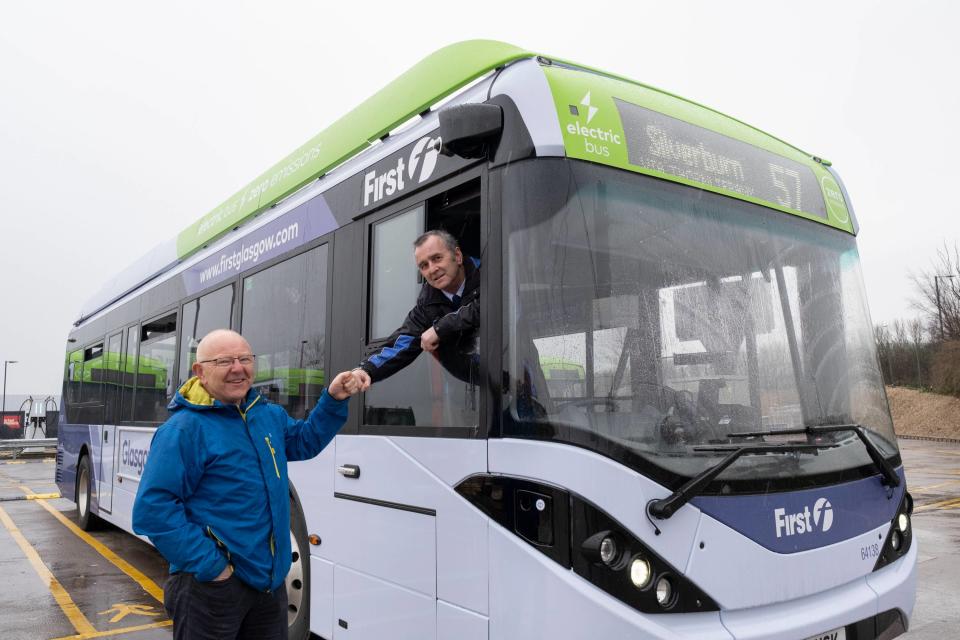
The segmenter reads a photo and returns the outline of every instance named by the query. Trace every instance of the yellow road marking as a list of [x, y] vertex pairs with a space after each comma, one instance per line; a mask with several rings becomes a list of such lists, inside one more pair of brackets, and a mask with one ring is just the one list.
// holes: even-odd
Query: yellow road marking
[[16, 501], [23, 500], [49, 499], [61, 497], [59, 493], [48, 493], [46, 494], [34, 494], [23, 496], [24, 495], [19, 495], [12, 497], [0, 497], [0, 502]]
[[78, 633], [83, 634], [96, 633], [96, 630], [74, 603], [67, 592], [45, 565], [36, 551], [25, 538], [4, 509], [0, 506], [0, 519], [26, 556], [40, 578], [48, 587], [51, 593], [66, 616]]
[[131, 627], [122, 628], [99, 632], [88, 633], [62, 637], [54, 640], [83, 640], [118, 635], [151, 629], [164, 627], [172, 625], [172, 621], [168, 620], [160, 622]]
[[26, 461], [22, 460], [18, 461], [7, 461], [2, 464], [9, 465], [19, 465], [26, 464]]
[[914, 513], [917, 513], [932, 510], [942, 510], [960, 507], [960, 496], [948, 499], [915, 507]]
[[[36, 503], [40, 505], [56, 518], [73, 533], [93, 548], [115, 566], [139, 584], [142, 588], [159, 602], [163, 603], [163, 592], [161, 587], [140, 571], [118, 556], [111, 550], [81, 529], [43, 499], [37, 499]], [[21, 485], [20, 488], [29, 495], [35, 495], [28, 487]]]
[[112, 613], [116, 614], [110, 620], [110, 622], [119, 622], [130, 615], [141, 616], [156, 616], [160, 615], [160, 611], [154, 611], [150, 605], [146, 604], [128, 604], [121, 602], [114, 605], [105, 611], [101, 611], [98, 615], [104, 616]]
[[154, 611], [154, 607], [147, 605], [119, 603], [113, 605], [109, 610], [99, 612], [99, 615], [107, 615], [112, 613], [116, 614], [108, 621], [114, 623], [119, 621], [128, 615], [156, 616], [161, 614]]

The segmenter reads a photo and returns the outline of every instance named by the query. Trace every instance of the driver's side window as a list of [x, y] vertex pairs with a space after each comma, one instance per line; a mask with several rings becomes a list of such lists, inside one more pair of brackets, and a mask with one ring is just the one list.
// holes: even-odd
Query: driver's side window
[[369, 228], [370, 265], [366, 354], [372, 361], [371, 354], [382, 362], [414, 342], [414, 351], [420, 352], [411, 362], [391, 375], [375, 381], [364, 395], [362, 424], [367, 427], [400, 427], [389, 431], [402, 432], [402, 427], [476, 427], [479, 422], [478, 406], [479, 330], [458, 339], [458, 344], [473, 345], [472, 349], [463, 348], [462, 363], [419, 350], [420, 326], [412, 332], [407, 317], [416, 306], [418, 317], [437, 313], [436, 296], [424, 306], [422, 295], [432, 292], [419, 274], [414, 258], [414, 242], [425, 230], [440, 228], [450, 233], [461, 247], [464, 261], [471, 260], [471, 269], [477, 269], [478, 261], [474, 255], [479, 247], [479, 180], [459, 188], [459, 192], [466, 190], [467, 196], [451, 204], [450, 194], [442, 194], [397, 214], [372, 223]]

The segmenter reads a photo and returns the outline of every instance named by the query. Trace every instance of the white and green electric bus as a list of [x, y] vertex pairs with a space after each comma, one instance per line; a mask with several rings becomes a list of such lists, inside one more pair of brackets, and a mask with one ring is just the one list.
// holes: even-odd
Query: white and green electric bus
[[453, 375], [427, 355], [353, 399], [346, 428], [318, 458], [290, 466], [294, 564], [288, 579], [291, 637], [504, 640], [533, 638], [890, 639], [907, 629], [915, 598], [917, 547], [910, 524], [912, 505], [878, 367], [856, 245], [857, 224], [845, 188], [829, 163], [724, 114], [631, 80], [497, 42], [470, 40], [433, 53], [170, 241], [119, 274], [84, 307], [68, 338], [56, 477], [63, 495], [76, 497], [83, 526], [106, 520], [128, 530], [140, 472], [169, 398], [189, 374], [197, 339], [211, 329], [230, 326], [242, 332], [257, 353], [257, 388], [296, 417], [310, 411], [330, 372], [352, 368], [401, 324], [420, 288], [411, 242], [426, 229], [444, 228], [481, 264], [481, 323], [468, 375]]

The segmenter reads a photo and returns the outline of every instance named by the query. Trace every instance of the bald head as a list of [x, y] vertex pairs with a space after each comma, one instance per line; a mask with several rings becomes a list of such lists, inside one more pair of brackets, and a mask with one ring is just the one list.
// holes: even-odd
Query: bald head
[[[193, 365], [192, 370], [208, 393], [214, 398], [225, 404], [238, 404], [244, 400], [253, 382], [254, 364], [243, 365], [238, 357], [253, 355], [250, 345], [239, 333], [224, 328], [209, 332], [199, 343], [196, 352], [197, 360]], [[217, 366], [216, 359], [230, 359], [230, 366]]]
[[237, 355], [247, 353], [252, 353], [249, 343], [238, 332], [228, 329], [217, 329], [210, 332], [202, 338], [197, 347], [196, 354], [198, 361], [205, 360], [217, 357], [220, 349], [234, 345], [242, 345], [242, 349], [232, 355]]

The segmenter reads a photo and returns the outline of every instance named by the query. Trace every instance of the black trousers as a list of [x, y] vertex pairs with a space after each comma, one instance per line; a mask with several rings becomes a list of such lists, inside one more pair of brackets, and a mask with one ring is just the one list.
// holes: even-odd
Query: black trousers
[[287, 594], [283, 587], [272, 592], [263, 592], [252, 589], [233, 574], [226, 581], [199, 583], [192, 574], [180, 573], [169, 576], [164, 586], [164, 606], [168, 615], [173, 621], [174, 640], [288, 640]]

